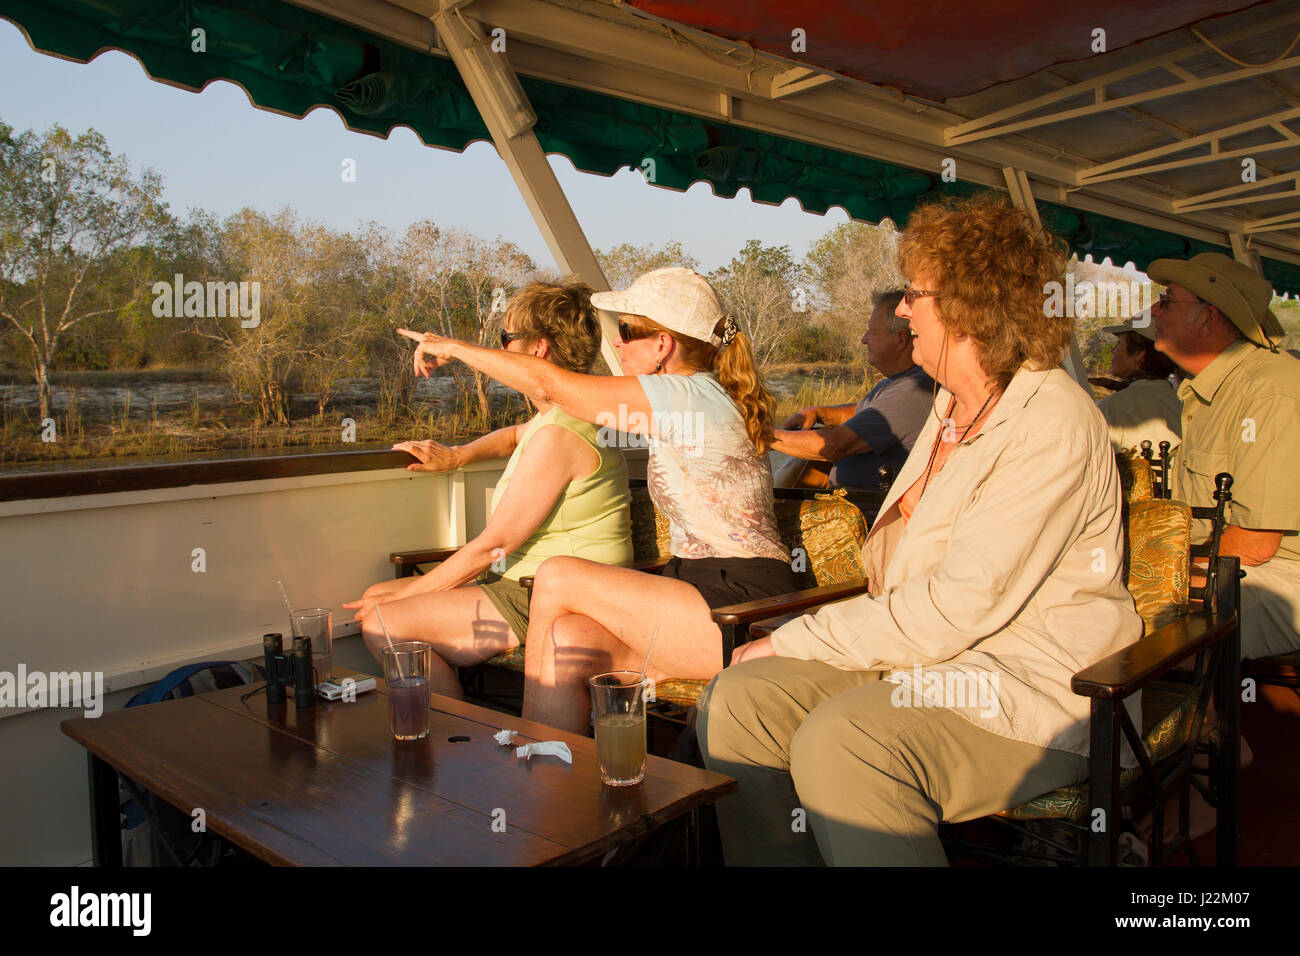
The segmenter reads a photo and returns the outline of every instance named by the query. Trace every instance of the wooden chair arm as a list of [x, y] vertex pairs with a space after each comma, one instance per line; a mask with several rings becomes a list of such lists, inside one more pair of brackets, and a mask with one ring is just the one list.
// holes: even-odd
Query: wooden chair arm
[[1237, 615], [1200, 611], [1177, 619], [1139, 641], [1076, 673], [1071, 680], [1071, 688], [1077, 695], [1103, 699], [1124, 699], [1170, 670], [1182, 660], [1208, 647], [1232, 631], [1238, 624]]
[[398, 566], [440, 562], [448, 559], [457, 552], [460, 548], [449, 548], [392, 552], [389, 556], [390, 562]]
[[719, 626], [737, 629], [763, 619], [806, 609], [863, 594], [868, 590], [864, 581], [850, 584], [837, 584], [785, 593], [741, 604], [716, 608], [712, 612], [712, 618]]

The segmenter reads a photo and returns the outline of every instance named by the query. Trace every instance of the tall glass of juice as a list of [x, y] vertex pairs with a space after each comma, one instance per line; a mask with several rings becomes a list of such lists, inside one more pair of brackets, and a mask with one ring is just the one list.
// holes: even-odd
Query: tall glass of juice
[[629, 786], [641, 783], [644, 778], [646, 755], [646, 700], [650, 683], [641, 672], [620, 671], [597, 675], [588, 681], [592, 701], [597, 759], [603, 783], [610, 786]]
[[429, 677], [431, 661], [431, 647], [424, 642], [400, 642], [383, 648], [384, 673], [387, 684], [391, 732], [396, 740], [417, 740], [427, 736], [430, 725], [430, 700]]

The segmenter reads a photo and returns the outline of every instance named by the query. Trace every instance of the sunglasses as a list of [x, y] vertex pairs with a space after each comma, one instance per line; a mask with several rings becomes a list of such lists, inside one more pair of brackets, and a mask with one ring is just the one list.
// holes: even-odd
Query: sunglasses
[[909, 308], [913, 305], [916, 299], [922, 297], [936, 297], [940, 294], [936, 291], [929, 291], [916, 289], [908, 285], [903, 292], [903, 298]]
[[502, 329], [500, 332], [500, 344], [502, 349], [506, 348], [510, 342], [527, 338], [526, 333], [516, 332], [512, 332]]
[[624, 320], [620, 320], [618, 324], [618, 330], [620, 339], [623, 344], [627, 344], [634, 340], [652, 337], [658, 334], [656, 330], [634, 327]]

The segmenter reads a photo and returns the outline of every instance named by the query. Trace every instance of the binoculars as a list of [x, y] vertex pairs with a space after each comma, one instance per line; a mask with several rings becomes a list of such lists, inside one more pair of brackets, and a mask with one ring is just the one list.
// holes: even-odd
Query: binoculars
[[263, 636], [264, 665], [266, 676], [266, 691], [268, 703], [283, 703], [286, 698], [286, 686], [294, 687], [294, 702], [297, 707], [313, 707], [316, 702], [316, 690], [314, 680], [310, 637], [294, 637], [288, 655], [284, 654], [281, 633], [270, 633]]

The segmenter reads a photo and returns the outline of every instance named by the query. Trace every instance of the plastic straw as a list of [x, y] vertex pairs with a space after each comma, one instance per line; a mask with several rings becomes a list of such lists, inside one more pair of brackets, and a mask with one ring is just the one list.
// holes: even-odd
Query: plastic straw
[[290, 615], [291, 629], [292, 632], [292, 622], [293, 608], [281, 579], [277, 579], [277, 583], [281, 592], [283, 600]]
[[382, 616], [382, 612], [379, 604], [375, 604], [375, 610], [377, 616], [390, 650], [394, 652], [394, 663], [398, 673], [399, 680], [404, 680], [400, 663], [400, 657], [396, 651], [395, 647], [388, 632]]
[[643, 678], [646, 677], [648, 665], [657, 639], [658, 631], [657, 627], [652, 636], [641, 670]]

